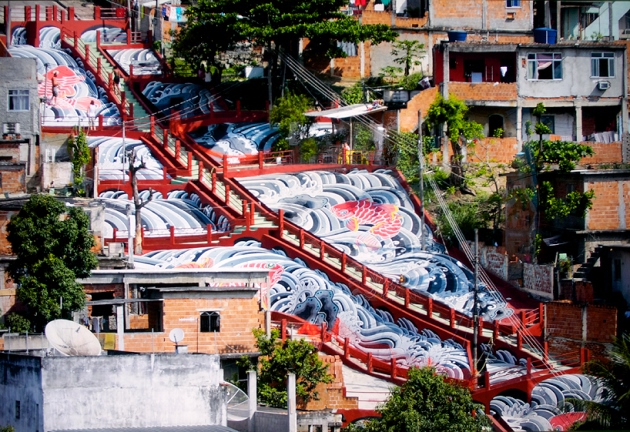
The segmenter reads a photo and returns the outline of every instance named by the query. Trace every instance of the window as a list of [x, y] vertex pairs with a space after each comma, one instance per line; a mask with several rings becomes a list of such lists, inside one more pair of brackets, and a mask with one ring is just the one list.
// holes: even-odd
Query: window
[[489, 116], [488, 127], [488, 137], [495, 137], [502, 138], [504, 133], [504, 118], [500, 115], [494, 114]]
[[29, 111], [29, 90], [8, 90], [8, 111]]
[[614, 77], [614, 53], [591, 53], [591, 77]]
[[562, 57], [560, 53], [533, 53], [528, 55], [528, 79], [533, 80], [562, 80]]
[[212, 311], [210, 312], [202, 312], [200, 316], [200, 332], [220, 332], [220, 316], [219, 312]]
[[549, 128], [551, 132], [549, 133], [554, 134], [555, 134], [555, 117], [552, 115], [542, 115], [540, 119], [541, 123], [545, 125]]
[[506, 0], [506, 7], [510, 8], [511, 7], [521, 7], [521, 0]]

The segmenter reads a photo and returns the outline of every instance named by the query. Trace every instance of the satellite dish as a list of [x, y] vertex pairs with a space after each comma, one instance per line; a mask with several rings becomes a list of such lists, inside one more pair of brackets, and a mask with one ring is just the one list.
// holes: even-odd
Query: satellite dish
[[228, 420], [235, 421], [242, 421], [249, 418], [249, 413], [248, 402], [249, 398], [247, 394], [233, 384], [228, 382], [221, 382], [221, 385], [226, 389], [227, 397], [227, 412]]
[[169, 338], [172, 342], [176, 344], [176, 345], [184, 339], [184, 331], [180, 328], [173, 328], [169, 333]]
[[73, 321], [58, 319], [48, 323], [45, 328], [45, 335], [49, 343], [58, 351], [62, 354], [68, 356], [98, 356], [101, 352], [101, 346], [99, 340], [85, 327]]

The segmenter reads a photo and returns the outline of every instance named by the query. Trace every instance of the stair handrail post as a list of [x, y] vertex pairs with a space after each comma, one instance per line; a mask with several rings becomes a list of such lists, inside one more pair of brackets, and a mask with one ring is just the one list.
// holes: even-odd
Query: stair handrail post
[[211, 224], [207, 224], [206, 227], [206, 240], [208, 244], [210, 244], [212, 240], [212, 226]]
[[74, 21], [75, 19], [75, 9], [73, 6], [69, 6], [71, 7], [68, 7], [68, 20], [70, 21]]
[[155, 117], [156, 116], [152, 115], [150, 117], [150, 135], [153, 136], [155, 135]]
[[129, 67], [129, 76], [130, 78], [133, 77], [134, 73], [134, 68], [133, 64], [130, 64]]
[[[96, 44], [97, 48], [100, 48], [101, 44], [101, 32], [102, 31], [98, 30], [96, 32]], [[100, 56], [98, 59], [100, 63]]]
[[101, 57], [98, 57], [97, 60], [97, 76], [100, 76], [102, 71], [102, 61]]
[[[41, 6], [40, 4], [36, 4], [35, 7], [35, 22], [39, 22], [40, 20]], [[5, 6], [5, 17], [9, 16], [8, 13], [9, 9], [8, 6]]]
[[211, 174], [211, 189], [212, 193], [216, 195], [216, 191], [217, 177], [216, 172], [213, 171]]
[[199, 182], [203, 182], [204, 178], [204, 169], [205, 171], [204, 163], [203, 161], [199, 161], [198, 164], [198, 180]]
[[433, 312], [433, 298], [429, 297], [427, 303], [427, 316], [428, 318], [432, 318]]
[[284, 211], [283, 209], [279, 209], [278, 212], [278, 216], [279, 234], [279, 238], [282, 239], [283, 238], [284, 226]]
[[[78, 52], [78, 37], [76, 29], [74, 32], [73, 30], [73, 45], [74, 49]], [[36, 5], [36, 13], [38, 17], [39, 15], [39, 11], [38, 13], [37, 8], [39, 8], [39, 5]]]
[[256, 201], [253, 201], [250, 203], [251, 207], [249, 216], [251, 220], [250, 221], [250, 225], [254, 225], [255, 223]]
[[263, 160], [264, 162], [263, 156], [263, 152], [261, 151], [259, 152], [258, 153], [258, 161], [259, 169], [263, 170], [264, 165]]
[[229, 206], [230, 196], [229, 198], [230, 186], [231, 185], [225, 184], [225, 193], [224, 204], [225, 202], [226, 206]]
[[223, 157], [223, 170], [224, 178], [227, 173], [228, 169], [228, 158], [227, 154], [224, 154]]

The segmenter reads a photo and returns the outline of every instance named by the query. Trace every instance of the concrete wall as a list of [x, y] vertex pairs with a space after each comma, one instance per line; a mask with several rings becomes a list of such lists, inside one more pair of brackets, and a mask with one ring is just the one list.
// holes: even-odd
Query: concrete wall
[[[564, 97], [584, 97], [615, 98], [624, 97], [624, 50], [613, 49], [606, 45], [577, 48], [573, 47], [569, 48], [558, 45], [554, 46], [543, 45], [539, 48], [532, 46], [521, 47], [518, 52], [518, 66], [517, 78], [519, 89], [519, 96], [540, 98], [543, 94], [545, 98]], [[528, 65], [527, 56], [532, 53], [562, 53], [562, 80], [528, 80]], [[591, 78], [591, 56], [592, 52], [615, 52], [615, 76], [608, 78]], [[599, 81], [610, 81], [610, 89], [603, 91], [596, 89]], [[610, 100], [610, 105], [618, 104], [618, 101]]]
[[[13, 426], [16, 432], [23, 432], [44, 431], [43, 424], [43, 402], [41, 358], [37, 357], [0, 353], [0, 426]], [[19, 416], [15, 408], [19, 402]]]
[[[34, 135], [39, 135], [39, 128], [38, 113], [39, 101], [36, 65], [36, 59], [4, 57], [0, 59], [0, 76], [4, 77], [0, 83], [0, 116], [2, 123], [7, 122], [15, 122], [20, 123], [22, 136], [30, 138]], [[8, 90], [29, 90], [30, 112], [8, 112]]]

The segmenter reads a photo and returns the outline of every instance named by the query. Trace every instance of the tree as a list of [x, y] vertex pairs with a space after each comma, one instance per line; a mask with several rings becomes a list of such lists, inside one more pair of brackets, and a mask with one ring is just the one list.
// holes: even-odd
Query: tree
[[425, 121], [429, 129], [436, 129], [446, 125], [446, 134], [451, 144], [453, 152], [451, 163], [451, 168], [450, 183], [466, 192], [464, 165], [462, 165], [463, 153], [463, 148], [469, 145], [475, 139], [479, 139], [483, 137], [483, 127], [478, 123], [467, 119], [466, 115], [468, 111], [468, 107], [454, 96], [451, 95], [448, 99], [445, 99], [439, 94], [429, 108]]
[[593, 430], [603, 428], [607, 430], [630, 430], [630, 333], [624, 333], [614, 344], [608, 362], [595, 361], [585, 364], [585, 373], [599, 377], [604, 385], [603, 400], [598, 402], [575, 400], [569, 400], [570, 408], [587, 411], [588, 416], [587, 421], [577, 430]]
[[403, 65], [404, 71], [404, 77], [409, 76], [411, 67], [420, 65], [421, 63], [420, 58], [425, 56], [424, 44], [423, 44], [416, 40], [398, 40], [393, 43], [393, 47], [390, 53], [394, 56], [394, 62]]
[[9, 265], [8, 272], [17, 285], [17, 298], [28, 306], [31, 320], [39, 332], [48, 321], [59, 318], [70, 318], [72, 312], [80, 309], [84, 306], [85, 298], [82, 285], [76, 282], [76, 278], [86, 278], [97, 265], [97, 258], [91, 251], [95, 240], [89, 231], [89, 218], [81, 208], [67, 206], [50, 195], [32, 195], [16, 216], [12, 218], [7, 227], [7, 238], [17, 259]]
[[[328, 373], [328, 368], [319, 358], [317, 349], [307, 341], [287, 339], [283, 341], [279, 338], [280, 334], [278, 329], [271, 330], [270, 338], [266, 336], [264, 330], [254, 328], [253, 332], [256, 339], [256, 344], [261, 354], [258, 365], [258, 389], [260, 401], [273, 407], [285, 408], [287, 404], [287, 394], [286, 390], [288, 373], [293, 372], [296, 376], [296, 396], [305, 402], [318, 399], [318, 394], [315, 390], [318, 384], [332, 382], [332, 378]], [[245, 358], [245, 363], [249, 362], [249, 358]]]
[[587, 145], [564, 141], [552, 141], [544, 139], [543, 135], [551, 133], [550, 129], [540, 121], [546, 110], [543, 104], [539, 103], [532, 113], [538, 118], [534, 129], [539, 136], [538, 140], [530, 140], [523, 146], [527, 161], [517, 158], [513, 164], [521, 172], [532, 176], [533, 186], [526, 188], [516, 188], [511, 190], [510, 197], [522, 202], [533, 202], [536, 211], [535, 228], [537, 238], [543, 214], [546, 221], [552, 221], [564, 218], [572, 214], [579, 214], [584, 215], [591, 206], [595, 191], [572, 191], [564, 197], [556, 197], [552, 183], [548, 181], [540, 181], [541, 174], [553, 171], [567, 173], [574, 169], [577, 163], [583, 158], [594, 154], [593, 149]]
[[83, 186], [84, 176], [84, 167], [90, 160], [90, 150], [87, 141], [87, 137], [83, 130], [79, 129], [75, 136], [70, 139], [69, 144], [72, 165], [73, 167], [73, 183], [79, 196], [85, 196], [85, 190]]
[[[397, 34], [385, 25], [362, 25], [359, 21], [340, 12], [341, 7], [346, 5], [346, 0], [297, 0], [290, 2], [279, 0], [264, 0], [255, 2], [251, 0], [200, 0], [197, 4], [187, 9], [187, 24], [176, 36], [173, 46], [175, 54], [197, 64], [205, 61], [220, 69], [224, 67], [216, 60], [218, 53], [229, 49], [239, 42], [250, 41], [271, 51], [272, 46], [290, 53], [301, 38], [308, 38], [313, 45], [324, 49], [328, 56], [338, 57], [344, 55], [337, 47], [337, 41], [354, 42], [370, 41], [374, 44], [395, 40]], [[268, 58], [271, 69], [275, 67], [276, 59], [275, 54]]]
[[408, 379], [402, 386], [394, 389], [385, 404], [377, 409], [382, 418], [367, 423], [366, 432], [383, 432], [460, 431], [464, 432], [481, 431], [490, 426], [489, 420], [482, 414], [483, 406], [474, 403], [469, 390], [456, 384], [451, 384], [447, 382], [444, 376], [436, 374], [434, 369], [426, 367], [421, 369], [414, 368], [409, 370]]
[[[129, 169], [131, 180], [133, 199], [133, 203], [135, 210], [135, 229], [134, 250], [134, 254], [142, 254], [142, 226], [141, 209], [153, 199], [153, 192], [150, 188], [148, 200], [144, 201], [140, 198], [137, 179], [137, 172], [142, 169], [146, 168], [146, 163], [144, 158], [140, 159], [136, 157], [136, 153], [135, 148], [127, 152], [129, 164], [128, 170]], [[133, 229], [130, 225], [129, 230]]]
[[273, 126], [277, 126], [282, 139], [294, 139], [301, 141], [309, 136], [309, 130], [312, 122], [303, 114], [310, 109], [312, 105], [310, 99], [306, 96], [289, 92], [283, 97], [278, 99], [277, 103], [273, 107], [270, 113], [269, 120]]

